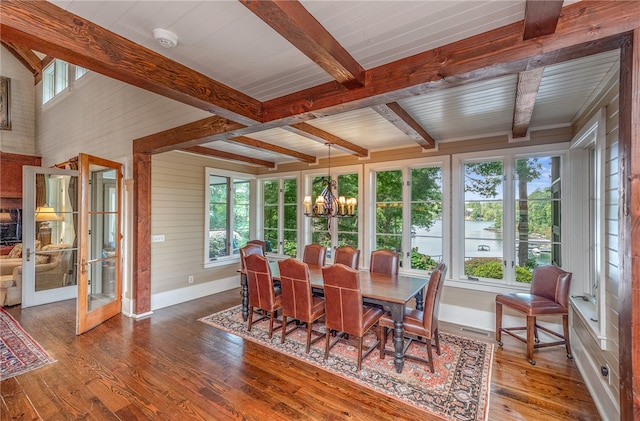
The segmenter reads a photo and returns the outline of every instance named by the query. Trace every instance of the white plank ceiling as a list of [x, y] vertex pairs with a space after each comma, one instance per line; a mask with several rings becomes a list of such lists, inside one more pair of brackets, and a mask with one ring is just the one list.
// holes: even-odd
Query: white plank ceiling
[[[153, 50], [261, 101], [265, 101], [331, 81], [331, 77], [239, 2], [234, 0], [176, 1], [108, 1], [52, 0], [54, 4], [91, 21], [136, 43]], [[524, 19], [525, 0], [412, 1], [303, 1], [303, 5], [366, 70]], [[418, 96], [398, 102], [437, 142], [511, 132], [517, 76], [509, 76]], [[530, 126], [533, 129], [571, 124], [592, 98], [596, 96], [617, 70], [619, 53], [614, 51], [546, 68]], [[412, 146], [416, 143], [373, 110], [367, 108], [309, 121], [313, 125], [371, 151]], [[250, 134], [252, 138], [319, 157], [326, 157], [327, 147], [281, 128]], [[294, 161], [291, 157], [228, 142], [215, 142], [204, 146], [279, 163]], [[155, 27], [173, 31], [179, 39], [177, 47], [168, 50], [158, 45], [151, 33]]]

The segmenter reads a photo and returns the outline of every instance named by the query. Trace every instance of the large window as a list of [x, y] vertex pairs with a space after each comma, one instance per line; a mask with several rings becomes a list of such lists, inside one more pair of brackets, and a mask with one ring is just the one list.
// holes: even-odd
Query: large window
[[210, 169], [207, 173], [208, 192], [207, 196], [208, 212], [207, 224], [208, 238], [208, 257], [209, 261], [225, 260], [231, 257], [237, 257], [239, 248], [244, 246], [249, 239], [250, 233], [249, 225], [250, 203], [250, 183], [248, 179], [236, 176], [228, 175]]
[[68, 63], [62, 60], [54, 59], [43, 71], [42, 83], [43, 89], [43, 104], [48, 102], [56, 95], [60, 93], [69, 86], [68, 75]]
[[372, 249], [391, 249], [401, 254], [400, 264], [403, 268], [415, 270], [431, 270], [441, 261], [445, 260], [446, 247], [443, 232], [448, 230], [446, 225], [448, 221], [443, 219], [444, 214], [443, 167], [441, 163], [428, 164], [423, 161], [406, 162], [401, 168], [377, 169], [373, 167], [372, 177], [375, 190], [375, 202], [373, 208], [375, 219], [372, 224], [375, 234]]
[[453, 231], [461, 246], [456, 254], [460, 277], [472, 280], [496, 281], [519, 284], [531, 282], [533, 269], [539, 265], [562, 265], [562, 236], [561, 217], [562, 194], [561, 159], [559, 155], [531, 154], [527, 156], [515, 156], [509, 155], [486, 159], [470, 158], [457, 161], [459, 178], [455, 186], [460, 189], [463, 200], [461, 208], [456, 210], [460, 228], [454, 224]]
[[264, 180], [262, 185], [263, 189], [263, 238], [267, 245], [267, 251], [286, 255], [296, 257], [298, 248], [297, 240], [298, 238], [298, 182], [297, 178], [285, 178], [279, 179]]

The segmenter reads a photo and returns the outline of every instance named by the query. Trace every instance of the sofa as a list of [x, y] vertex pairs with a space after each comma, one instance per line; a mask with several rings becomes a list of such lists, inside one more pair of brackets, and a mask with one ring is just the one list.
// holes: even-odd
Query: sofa
[[[43, 247], [35, 253], [36, 291], [40, 291], [64, 286], [76, 284], [74, 267], [71, 262], [73, 251], [70, 244], [51, 244]], [[20, 264], [12, 268], [11, 275], [4, 275], [5, 265], [3, 264], [3, 273], [0, 279], [0, 305], [5, 306], [17, 305], [21, 303], [22, 291], [23, 271], [21, 258], [16, 260], [20, 260]], [[7, 261], [15, 259], [10, 257]]]

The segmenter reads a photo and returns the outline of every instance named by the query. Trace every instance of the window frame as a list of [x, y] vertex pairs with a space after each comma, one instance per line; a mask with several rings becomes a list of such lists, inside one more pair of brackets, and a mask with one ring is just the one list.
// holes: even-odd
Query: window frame
[[394, 171], [401, 170], [403, 179], [402, 184], [403, 222], [401, 245], [402, 244], [403, 253], [400, 257], [402, 263], [400, 269], [402, 273], [424, 276], [425, 270], [411, 268], [410, 254], [411, 238], [411, 206], [412, 202], [411, 187], [408, 183], [411, 175], [411, 170], [416, 168], [441, 167], [442, 178], [442, 260], [448, 263], [451, 259], [451, 237], [450, 232], [451, 224], [450, 165], [449, 154], [431, 157], [419, 158], [393, 162], [375, 163], [365, 165], [366, 183], [367, 187], [364, 192], [365, 198], [367, 219], [364, 226], [364, 234], [368, 241], [364, 242], [363, 250], [365, 267], [369, 265], [370, 255], [376, 248], [376, 198], [376, 173], [383, 171]]
[[[74, 88], [79, 85], [79, 81], [85, 77], [91, 71], [83, 67], [72, 64], [60, 59], [54, 59], [42, 70], [42, 76], [43, 74], [41, 85], [42, 101], [41, 105], [44, 110], [64, 97]], [[53, 93], [45, 102], [45, 92], [50, 85], [47, 81], [47, 71], [53, 67], [53, 72], [52, 76], [53, 82]], [[61, 65], [64, 64], [66, 74], [66, 78], [61, 78], [59, 74], [58, 65]], [[61, 80], [65, 81], [64, 86], [58, 89], [56, 83]], [[85, 69], [79, 76], [78, 74], [78, 69]]]
[[[452, 198], [459, 203], [464, 203], [464, 164], [469, 163], [495, 161], [503, 162], [503, 252], [503, 267], [511, 268], [511, 261], [515, 266], [516, 258], [516, 233], [504, 227], [515, 227], [516, 219], [515, 170], [516, 160], [529, 158], [559, 156], [561, 164], [560, 188], [562, 193], [560, 207], [560, 215], [567, 214], [570, 204], [567, 187], [569, 177], [568, 152], [567, 143], [554, 143], [556, 144], [528, 146], [497, 150], [452, 154]], [[454, 222], [464, 220], [463, 210], [464, 206], [452, 206], [452, 240], [452, 251], [450, 263], [451, 280], [446, 284], [491, 292], [502, 293], [506, 291], [527, 291], [531, 288], [529, 283], [515, 282], [515, 270], [503, 270], [503, 279], [494, 280], [487, 278], [470, 279], [464, 273], [464, 225]], [[567, 238], [569, 231], [566, 218], [562, 218], [560, 223], [562, 235], [560, 248], [564, 267], [571, 266], [568, 254]]]
[[[250, 221], [255, 220], [255, 213], [253, 203], [255, 203], [256, 185], [256, 180], [255, 176], [245, 173], [222, 170], [216, 168], [206, 167], [204, 178], [205, 182], [204, 193], [204, 233], [203, 237], [204, 243], [204, 250], [203, 254], [204, 264], [204, 268], [211, 268], [240, 262], [240, 258], [239, 254], [232, 254], [212, 259], [209, 257], [210, 219], [209, 215], [210, 195], [210, 177], [215, 176], [227, 178], [231, 184], [235, 181], [240, 180], [244, 180], [249, 182], [249, 224], [250, 238], [255, 234], [255, 228]], [[227, 216], [233, 213], [234, 200], [233, 195], [230, 195], [226, 206]], [[227, 229], [227, 234], [234, 232], [233, 219], [229, 218]]]
[[304, 216], [301, 211], [301, 196], [301, 177], [300, 172], [290, 172], [286, 173], [280, 173], [276, 175], [268, 175], [257, 177], [257, 199], [256, 201], [259, 215], [257, 221], [258, 225], [257, 236], [265, 241], [264, 234], [264, 224], [265, 218], [264, 209], [265, 205], [264, 200], [264, 183], [268, 181], [278, 181], [278, 198], [277, 211], [278, 215], [277, 244], [274, 250], [273, 246], [270, 254], [284, 258], [290, 257], [284, 253], [285, 226], [284, 221], [285, 212], [284, 211], [284, 184], [285, 180], [295, 179], [297, 183], [296, 193], [297, 197], [296, 228], [297, 258], [301, 255], [301, 221]]

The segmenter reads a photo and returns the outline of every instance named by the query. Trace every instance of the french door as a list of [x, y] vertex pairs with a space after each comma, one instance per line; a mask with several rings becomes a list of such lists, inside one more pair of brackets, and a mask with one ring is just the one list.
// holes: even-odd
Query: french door
[[122, 248], [121, 219], [122, 175], [122, 167], [119, 163], [80, 153], [79, 158], [80, 201], [79, 226], [79, 240], [81, 246], [78, 250], [79, 275], [77, 309], [77, 322], [76, 333], [80, 334], [98, 325], [109, 318], [121, 312], [122, 304], [121, 300], [122, 286], [121, 278]]
[[22, 308], [76, 298], [77, 294], [78, 216], [78, 171], [27, 166], [23, 168], [23, 193], [22, 266], [13, 273], [22, 283]]

